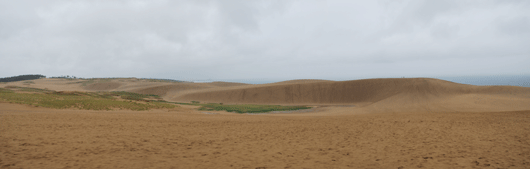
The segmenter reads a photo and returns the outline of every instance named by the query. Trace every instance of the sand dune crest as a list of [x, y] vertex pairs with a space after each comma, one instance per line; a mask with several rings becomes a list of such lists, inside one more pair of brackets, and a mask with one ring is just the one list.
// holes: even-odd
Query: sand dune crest
[[321, 81], [308, 83], [304, 82], [283, 84], [273, 84], [235, 89], [229, 89], [189, 93], [179, 97], [174, 100], [187, 101], [193, 100], [211, 102], [259, 104], [332, 104], [360, 104], [367, 105], [366, 109], [376, 112], [395, 112], [418, 111], [424, 112], [471, 111], [475, 110], [480, 111], [507, 111], [526, 110], [530, 109], [530, 88], [510, 86], [479, 86], [460, 84], [437, 79], [423, 78], [395, 78], [393, 79], [372, 79], [345, 81]]

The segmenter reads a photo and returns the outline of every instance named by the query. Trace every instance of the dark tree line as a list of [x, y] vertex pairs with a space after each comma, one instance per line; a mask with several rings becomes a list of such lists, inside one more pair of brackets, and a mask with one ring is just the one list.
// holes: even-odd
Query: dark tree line
[[[51, 77], [49, 78], [57, 78], [72, 79], [77, 79], [77, 77], [75, 76], [65, 75], [67, 76], [63, 76]], [[82, 79], [81, 77], [80, 79]]]
[[27, 80], [31, 80], [43, 78], [46, 78], [46, 76], [38, 74], [34, 74], [36, 75], [22, 75], [10, 77], [2, 78], [0, 78], [0, 82], [11, 82]]

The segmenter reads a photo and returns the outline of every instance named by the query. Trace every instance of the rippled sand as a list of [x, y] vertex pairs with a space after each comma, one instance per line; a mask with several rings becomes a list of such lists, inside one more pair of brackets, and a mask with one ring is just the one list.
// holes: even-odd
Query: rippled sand
[[315, 112], [282, 114], [242, 115], [223, 112], [216, 114], [207, 114], [184, 107], [176, 111], [158, 110], [144, 112], [128, 111], [90, 111], [45, 109], [4, 103], [0, 103], [0, 168], [248, 168], [252, 169], [259, 168], [530, 168], [530, 111], [507, 112], [437, 113], [355, 113], [356, 107], [329, 107], [317, 108]]

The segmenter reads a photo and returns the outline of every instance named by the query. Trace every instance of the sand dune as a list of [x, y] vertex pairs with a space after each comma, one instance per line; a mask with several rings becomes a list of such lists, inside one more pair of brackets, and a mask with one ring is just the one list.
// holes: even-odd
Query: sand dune
[[341, 104], [362, 106], [366, 111], [377, 112], [408, 112], [412, 111], [431, 112], [482, 112], [530, 110], [530, 88], [509, 86], [477, 86], [460, 84], [436, 79], [422, 78], [407, 79], [402, 78], [394, 79], [371, 79], [347, 81], [334, 81], [292, 82], [284, 84], [281, 83], [233, 89], [222, 89], [190, 93], [174, 99], [180, 101], [188, 101], [192, 100], [210, 102], [219, 102], [231, 104], [245, 103], [252, 104], [294, 104], [317, 105], [334, 105]]
[[208, 112], [196, 110], [194, 106], [183, 106], [176, 111], [152, 110], [144, 112], [126, 111], [95, 111], [46, 109], [0, 102], [0, 168], [530, 168], [530, 88], [509, 86], [478, 86], [459, 84], [436, 79], [421, 78], [401, 79], [372, 79], [345, 81], [298, 80], [256, 85], [220, 82], [206, 83], [185, 83], [153, 82], [137, 79], [117, 79], [89, 82], [80, 80], [46, 79], [35, 80], [31, 83], [17, 82], [0, 84], [1, 88], [10, 85], [41, 88], [62, 91], [126, 91], [161, 95], [166, 100], [234, 103], [275, 104], [301, 104], [317, 106], [312, 111], [252, 115], [223, 112]]
[[113, 82], [104, 82], [102, 83], [95, 83], [87, 85], [84, 89], [89, 90], [104, 91], [111, 90], [119, 88], [122, 84], [121, 83]]
[[401, 93], [409, 93], [421, 97], [425, 95], [433, 95], [439, 97], [451, 94], [471, 92], [472, 87], [467, 85], [463, 85], [432, 79], [369, 79], [367, 80], [359, 80], [338, 82], [332, 81], [320, 81], [305, 83], [306, 82], [295, 83], [279, 84], [259, 86], [251, 88], [224, 90], [192, 93], [181, 97], [182, 99], [193, 100], [201, 100], [215, 102], [240, 103], [291, 104], [343, 104], [361, 102], [376, 102]]
[[200, 89], [209, 88], [208, 86], [189, 83], [185, 83], [181, 84], [172, 84], [159, 86], [140, 88], [141, 89], [130, 90], [131, 92], [135, 92], [143, 94], [154, 94], [162, 96], [164, 96], [169, 92], [176, 92], [188, 90], [195, 90]]
[[282, 84], [283, 83], [275, 84], [253, 86], [252, 88], [246, 88], [192, 93], [181, 97], [181, 99], [194, 100], [201, 100], [215, 102], [242, 103], [257, 103], [276, 104], [289, 103], [300, 104], [345, 103], [368, 102], [377, 102], [401, 94], [405, 95], [416, 100], [423, 100], [433, 98], [440, 98], [457, 95], [474, 93], [491, 94], [504, 94], [524, 96], [530, 96], [530, 88], [507, 86], [496, 86], [490, 87], [467, 85], [450, 82], [436, 79], [420, 78], [410, 79], [398, 78], [396, 79], [373, 79], [346, 81], [319, 81], [306, 83], [306, 82]]

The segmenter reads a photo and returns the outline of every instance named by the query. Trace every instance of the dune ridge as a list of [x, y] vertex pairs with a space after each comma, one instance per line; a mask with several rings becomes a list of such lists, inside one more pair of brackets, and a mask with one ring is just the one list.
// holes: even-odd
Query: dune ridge
[[469, 111], [475, 109], [483, 111], [490, 109], [497, 111], [505, 110], [510, 111], [530, 109], [530, 88], [510, 86], [478, 86], [454, 83], [449, 81], [427, 78], [394, 78], [392, 79], [369, 79], [346, 81], [321, 81], [306, 83], [300, 83], [274, 84], [235, 89], [229, 89], [189, 93], [174, 99], [181, 101], [188, 101], [193, 100], [209, 102], [218, 102], [238, 104], [332, 104], [357, 104], [373, 111], [397, 112], [406, 111], [431, 111], [435, 112], [446, 111], [460, 111], [459, 109]]
[[418, 78], [416, 79], [372, 79], [345, 81], [322, 81], [307, 83], [290, 83], [284, 84], [280, 83], [276, 85], [262, 86], [251, 88], [224, 90], [192, 93], [181, 97], [183, 99], [211, 101], [221, 101], [233, 103], [264, 103], [268, 104], [285, 103], [291, 104], [302, 103], [314, 103], [318, 104], [325, 103], [345, 103], [368, 102], [376, 102], [401, 93], [407, 93], [422, 97], [430, 95], [441, 97], [448, 95], [462, 93], [471, 93], [475, 87], [468, 85], [459, 84], [435, 79]]

